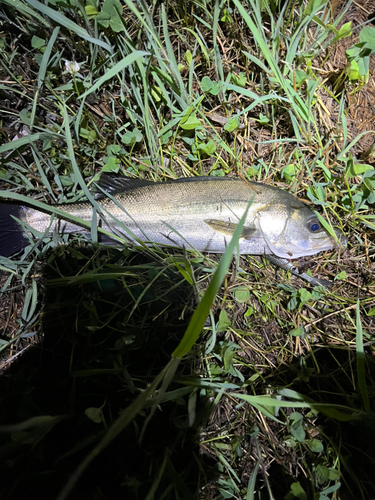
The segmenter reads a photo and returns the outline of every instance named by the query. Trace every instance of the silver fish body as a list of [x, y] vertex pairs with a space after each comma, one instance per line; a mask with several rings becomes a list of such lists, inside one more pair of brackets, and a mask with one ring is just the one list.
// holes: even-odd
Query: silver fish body
[[[153, 182], [103, 175], [98, 186], [110, 195], [99, 194], [97, 201], [101, 208], [101, 227], [130, 241], [137, 239], [165, 246], [185, 247], [203, 252], [223, 253], [232, 237], [235, 227], [249, 205], [249, 209], [239, 244], [239, 254], [274, 255], [280, 258], [293, 259], [333, 248], [338, 244], [321, 226], [315, 214], [305, 205], [288, 192], [272, 186], [230, 178], [204, 177], [180, 179], [166, 182]], [[24, 206], [19, 216], [24, 222], [42, 233], [59, 225], [58, 230], [68, 233], [83, 231], [81, 227], [66, 221], [56, 221], [51, 225], [51, 215]], [[92, 221], [93, 207], [87, 202], [59, 206], [66, 212], [87, 221]], [[344, 247], [346, 240], [340, 231], [336, 231], [337, 240]]]

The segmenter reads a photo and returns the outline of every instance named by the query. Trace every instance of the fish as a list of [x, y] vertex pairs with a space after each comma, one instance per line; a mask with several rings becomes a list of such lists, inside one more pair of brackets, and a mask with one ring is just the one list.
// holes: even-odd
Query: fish
[[[238, 223], [249, 206], [238, 246], [238, 254], [267, 255], [288, 261], [346, 245], [346, 238], [340, 230], [335, 229], [336, 239], [326, 232], [315, 213], [305, 204], [288, 192], [270, 185], [228, 177], [195, 177], [159, 182], [102, 174], [99, 181], [95, 199], [100, 209], [97, 219], [101, 228], [133, 244], [139, 241], [161, 246], [182, 247], [206, 253], [224, 253]], [[51, 219], [51, 215], [26, 205], [0, 204], [0, 226], [1, 230], [0, 255], [8, 257], [28, 246], [30, 242], [24, 228], [28, 226], [42, 233], [51, 232], [68, 233], [87, 232], [88, 230], [60, 216]], [[93, 205], [88, 201], [57, 205], [58, 209], [90, 223], [93, 218]]]

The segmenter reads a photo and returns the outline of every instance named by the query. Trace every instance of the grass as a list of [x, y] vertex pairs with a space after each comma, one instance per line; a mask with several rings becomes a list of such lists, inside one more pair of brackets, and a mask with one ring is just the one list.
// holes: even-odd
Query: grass
[[[361, 26], [345, 25], [344, 11], [331, 16], [328, 3], [287, 1], [167, 2], [150, 6], [141, 1], [40, 2], [36, 0], [5, 2], [1, 5], [0, 70], [2, 105], [0, 159], [1, 199], [26, 202], [57, 215], [59, 204], [88, 198], [96, 206], [90, 187], [102, 172], [117, 172], [131, 177], [162, 181], [182, 176], [237, 175], [285, 188], [309, 203], [326, 222], [327, 231], [338, 225], [349, 238], [349, 249], [301, 260], [301, 266], [334, 281], [332, 289], [313, 288], [255, 256], [232, 258], [233, 247], [222, 258], [179, 250], [98, 246], [96, 226], [91, 231], [91, 242], [82, 236], [37, 235], [38, 242], [13, 259], [1, 258], [0, 348], [3, 353], [1, 432], [4, 477], [2, 497], [12, 499], [27, 491], [32, 498], [43, 494], [53, 498], [111, 498], [124, 494], [130, 498], [309, 498], [324, 499], [368, 498], [374, 494], [372, 446], [374, 290], [373, 259], [375, 183], [373, 159], [364, 142], [371, 130], [359, 131], [349, 122], [351, 96], [367, 93], [365, 77], [353, 80], [353, 62], [340, 69], [339, 85], [334, 83], [333, 52], [348, 39], [353, 46]], [[370, 56], [360, 52], [355, 61], [359, 70]]]

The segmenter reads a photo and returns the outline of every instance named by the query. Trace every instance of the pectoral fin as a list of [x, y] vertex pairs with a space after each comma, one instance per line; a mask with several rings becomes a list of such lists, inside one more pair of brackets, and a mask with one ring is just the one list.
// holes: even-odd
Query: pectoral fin
[[[222, 221], [220, 220], [211, 219], [203, 221], [214, 230], [226, 236], [232, 237], [237, 226], [237, 224], [229, 222]], [[256, 228], [244, 227], [242, 232], [241, 237], [249, 241], [256, 231]]]

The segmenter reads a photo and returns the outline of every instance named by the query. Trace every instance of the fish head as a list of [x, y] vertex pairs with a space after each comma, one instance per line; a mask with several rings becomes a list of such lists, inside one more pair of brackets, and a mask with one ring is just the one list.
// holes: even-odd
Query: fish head
[[340, 230], [335, 230], [337, 241], [324, 229], [316, 215], [306, 205], [292, 197], [289, 203], [277, 204], [264, 209], [258, 214], [255, 223], [260, 231], [271, 253], [283, 258], [292, 259], [315, 254], [322, 251], [329, 250], [336, 247], [346, 247], [346, 239]]

